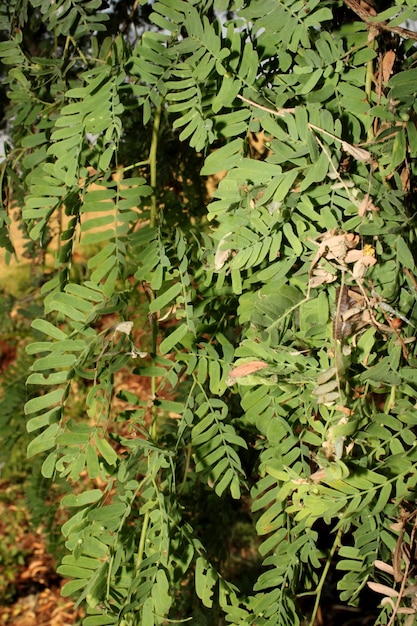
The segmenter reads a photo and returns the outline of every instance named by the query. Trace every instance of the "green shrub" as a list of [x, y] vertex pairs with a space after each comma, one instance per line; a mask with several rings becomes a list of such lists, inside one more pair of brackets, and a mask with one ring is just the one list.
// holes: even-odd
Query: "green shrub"
[[[44, 313], [32, 322], [34, 340], [27, 349], [34, 359], [26, 386], [37, 391], [25, 404], [30, 458], [43, 454], [41, 476], [52, 481], [65, 478], [75, 489], [61, 500], [72, 516], [61, 526], [67, 551], [58, 572], [73, 579], [63, 589], [89, 609], [85, 624], [155, 625], [188, 618], [195, 624], [298, 625], [306, 612], [313, 625], [329, 571], [336, 577], [341, 602], [357, 605], [366, 585], [383, 599], [378, 624], [413, 623], [415, 574], [406, 555], [414, 550], [416, 465], [415, 246], [415, 157], [417, 153], [415, 35], [398, 25], [417, 17], [410, 3], [388, 2], [377, 17], [352, 2], [269, 0], [140, 2], [144, 22], [134, 28], [129, 14], [111, 38], [104, 35], [109, 17], [98, 0], [49, 2], [10, 2], [0, 25], [9, 34], [0, 45], [7, 83], [13, 147], [3, 165], [5, 184], [25, 199], [21, 215], [34, 249], [43, 249], [51, 239], [51, 216], [64, 215], [55, 269], [42, 287]], [[233, 573], [230, 538], [245, 523], [248, 527], [250, 582]], [[74, 247], [80, 235], [82, 244], [98, 247], [82, 273], [72, 274]], [[50, 55], [30, 53], [30, 20], [42, 25]], [[140, 394], [128, 388], [116, 395], [116, 377], [127, 371], [143, 384]], [[74, 384], [88, 387], [82, 419], [73, 419]], [[207, 206], [202, 179], [225, 173]], [[138, 314], [138, 295], [148, 318]], [[85, 473], [93, 486], [83, 491]], [[13, 244], [3, 235], [9, 254]]]

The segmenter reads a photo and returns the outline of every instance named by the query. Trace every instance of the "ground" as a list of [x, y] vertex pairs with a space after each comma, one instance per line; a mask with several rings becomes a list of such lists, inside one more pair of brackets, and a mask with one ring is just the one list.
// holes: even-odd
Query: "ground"
[[56, 574], [54, 558], [48, 552], [45, 538], [40, 528], [36, 530], [31, 527], [29, 516], [25, 506], [24, 495], [20, 486], [11, 484], [3, 479], [0, 484], [0, 626], [72, 626], [80, 622], [81, 613], [75, 609], [72, 601], [61, 597], [60, 591], [64, 581]]

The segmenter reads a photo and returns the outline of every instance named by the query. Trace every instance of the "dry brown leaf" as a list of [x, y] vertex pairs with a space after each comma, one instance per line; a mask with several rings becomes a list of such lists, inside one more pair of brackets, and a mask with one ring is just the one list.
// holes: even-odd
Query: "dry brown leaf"
[[309, 284], [310, 288], [313, 288], [323, 284], [334, 282], [337, 278], [337, 276], [321, 268], [316, 268], [318, 269], [313, 270], [312, 276], [310, 277]]
[[403, 594], [405, 596], [416, 596], [417, 594], [417, 585], [411, 585], [406, 588]]
[[358, 214], [361, 218], [362, 217], [366, 214], [367, 211], [371, 211], [375, 212], [379, 211], [379, 208], [375, 206], [370, 198], [369, 194], [367, 192], [363, 198], [358, 208]]
[[391, 575], [394, 575], [394, 570], [392, 566], [380, 560], [375, 560], [374, 565], [377, 568]]
[[255, 360], [237, 366], [229, 372], [229, 378], [235, 379], [247, 376], [256, 372], [262, 369], [269, 367], [269, 364], [263, 361], [259, 360]]
[[390, 605], [394, 612], [393, 615], [395, 615], [397, 611], [396, 605], [392, 599], [393, 598], [388, 597], [384, 597], [381, 601], [381, 606], [384, 606], [388, 604]]
[[354, 263], [361, 259], [363, 256], [363, 250], [358, 250], [354, 249], [356, 250], [349, 250], [346, 254], [344, 260], [347, 263]]
[[361, 280], [365, 275], [368, 267], [372, 266], [376, 264], [376, 260], [374, 257], [364, 256], [357, 261], [354, 265], [352, 272], [352, 276], [357, 280]]
[[364, 149], [356, 147], [352, 145], [345, 141], [342, 141], [342, 148], [349, 154], [355, 158], [355, 160], [365, 163], [371, 162], [371, 153]]
[[336, 235], [332, 231], [328, 231], [322, 236], [322, 240], [320, 244], [315, 258], [313, 262], [313, 266], [317, 263], [320, 258], [324, 257], [328, 259], [333, 259], [341, 261], [344, 261], [347, 252], [357, 246], [359, 242], [359, 236], [352, 233], [347, 233]]
[[380, 583], [368, 582], [367, 584], [371, 590], [375, 592], [390, 598], [397, 597], [399, 596], [399, 592], [396, 590]]
[[214, 261], [214, 267], [216, 271], [217, 271], [221, 270], [228, 259], [231, 253], [231, 249], [228, 249], [224, 250], [217, 250]]
[[339, 405], [335, 407], [337, 410], [343, 413], [347, 416], [349, 417], [355, 414], [353, 410], [343, 406]]
[[392, 72], [393, 66], [395, 62], [396, 56], [394, 50], [388, 50], [384, 55], [382, 61], [382, 70], [383, 82], [386, 83], [390, 79]]
[[345, 263], [354, 263], [352, 274], [355, 279], [359, 280], [363, 278], [367, 270], [367, 268], [376, 264], [375, 251], [373, 247], [368, 244], [361, 250], [352, 250], [348, 251], [345, 257]]
[[317, 471], [310, 475], [310, 480], [314, 483], [318, 484], [319, 483], [326, 477], [326, 472], [323, 468], [318, 470]]
[[406, 192], [410, 191], [411, 186], [410, 183], [410, 171], [408, 167], [407, 166], [402, 169], [402, 170], [400, 174], [400, 178], [402, 185], [402, 190]]
[[218, 244], [217, 249], [214, 260], [214, 269], [217, 271], [221, 270], [232, 252], [232, 250], [230, 247], [226, 247], [225, 244], [227, 239], [232, 233], [231, 231], [224, 235]]
[[125, 321], [117, 324], [115, 328], [115, 332], [116, 331], [123, 333], [129, 336], [132, 330], [133, 326], [133, 321]]

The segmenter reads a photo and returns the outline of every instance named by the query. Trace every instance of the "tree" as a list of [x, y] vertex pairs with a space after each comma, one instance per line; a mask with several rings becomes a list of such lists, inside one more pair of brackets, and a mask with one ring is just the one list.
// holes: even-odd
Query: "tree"
[[[36, 391], [26, 404], [29, 458], [42, 455], [42, 477], [54, 482], [59, 476], [75, 486], [62, 502], [72, 512], [62, 529], [68, 551], [58, 571], [72, 579], [63, 589], [87, 606], [86, 624], [159, 624], [191, 617], [193, 624], [298, 625], [306, 610], [313, 624], [329, 570], [337, 573], [341, 601], [355, 604], [366, 585], [383, 598], [378, 624], [412, 623], [415, 617], [413, 555], [415, 547], [416, 425], [415, 401], [417, 384], [414, 326], [416, 319], [415, 241], [416, 107], [415, 34], [400, 25], [416, 18], [415, 2], [362, 3], [307, 0], [161, 1], [112, 4], [107, 12], [101, 0], [16, 0], [2, 5], [0, 55], [5, 68], [11, 146], [2, 167], [4, 199], [22, 203], [22, 224], [31, 254], [45, 250], [58, 227], [59, 243], [55, 267], [42, 278], [43, 316], [32, 321], [33, 339], [27, 350], [34, 358], [26, 385]], [[223, 551], [244, 510], [258, 541], [262, 570], [245, 591], [226, 568]], [[127, 390], [115, 394], [115, 376], [128, 369], [152, 382], [149, 400]], [[143, 346], [135, 344], [138, 301], [148, 314], [150, 339]], [[78, 237], [94, 250], [82, 272], [76, 270], [75, 247]], [[73, 388], [87, 387], [85, 415], [72, 419]], [[204, 178], [225, 173], [206, 208]], [[3, 245], [12, 256], [7, 202], [2, 209]], [[29, 45], [34, 22], [44, 34], [45, 47]], [[105, 36], [108, 21], [115, 25], [115, 8], [125, 16], [111, 38]], [[130, 27], [137, 10], [145, 13], [143, 22]]]

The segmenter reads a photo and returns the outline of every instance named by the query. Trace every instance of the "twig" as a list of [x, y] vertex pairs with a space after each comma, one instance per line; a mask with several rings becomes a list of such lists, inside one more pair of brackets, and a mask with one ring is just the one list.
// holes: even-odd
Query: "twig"
[[276, 115], [282, 117], [287, 113], [295, 114], [295, 108], [281, 109], [273, 109], [266, 107], [248, 99], [242, 95], [238, 94], [238, 98], [247, 103], [259, 109], [272, 114], [272, 115]]
[[404, 268], [403, 270], [407, 275], [412, 283], [417, 293], [417, 282], [416, 280], [408, 268]]
[[157, 177], [157, 150], [158, 146], [160, 122], [161, 120], [162, 107], [160, 105], [155, 111], [152, 133], [152, 137], [148, 161], [149, 161], [150, 175], [150, 185], [153, 191], [151, 198], [151, 218], [150, 216], [151, 227], [155, 227], [158, 216], [158, 211], [156, 195]]
[[395, 33], [405, 38], [409, 38], [417, 40], [417, 33], [408, 29], [400, 27], [390, 26], [388, 21], [378, 21], [378, 14], [373, 11], [372, 7], [365, 9], [363, 5], [356, 0], [344, 0], [344, 3], [369, 26], [377, 29]]
[[[315, 138], [329, 162], [330, 166], [338, 180], [345, 190], [348, 197], [351, 202], [355, 205], [355, 198], [351, 195], [349, 190], [346, 184], [340, 175], [339, 171], [338, 171], [333, 162], [331, 156], [321, 140], [316, 136]], [[325, 134], [330, 134], [329, 132]]]
[[[403, 597], [406, 585], [408, 581], [408, 577], [410, 566], [412, 559], [410, 554], [410, 558], [406, 559], [406, 565], [404, 574], [402, 580], [401, 587], [399, 591], [395, 607], [387, 626], [392, 626], [393, 624], [399, 609], [400, 603]], [[410, 538], [410, 545], [411, 551], [413, 548], [417, 521], [415, 521], [413, 527]]]
[[333, 559], [334, 555], [339, 548], [341, 539], [343, 532], [342, 528], [339, 528], [334, 542], [329, 554], [320, 579], [315, 592], [316, 597], [310, 622], [308, 626], [313, 626], [319, 609], [321, 597], [323, 589], [324, 584], [327, 577], [328, 572]]
[[[330, 137], [335, 141], [341, 143], [342, 149], [359, 161], [366, 163], [371, 160], [371, 155], [368, 151], [350, 144], [337, 136], [309, 122], [306, 124], [310, 130], [318, 131]], [[254, 107], [279, 117], [284, 117], [286, 113], [292, 114], [296, 113], [294, 108], [274, 109], [259, 104], [239, 94], [237, 97], [248, 104]]]
[[132, 8], [123, 26], [121, 27], [120, 32], [123, 33], [126, 31], [131, 21], [133, 20], [134, 16], [139, 4], [139, 0], [135, 0]]

